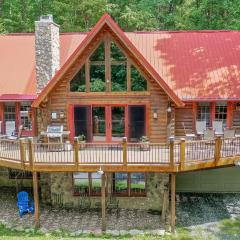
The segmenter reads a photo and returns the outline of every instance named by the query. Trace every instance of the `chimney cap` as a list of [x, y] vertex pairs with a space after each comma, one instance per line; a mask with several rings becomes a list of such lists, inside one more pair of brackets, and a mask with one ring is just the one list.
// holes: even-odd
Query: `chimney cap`
[[40, 16], [40, 22], [53, 22], [53, 15], [51, 14], [47, 15], [44, 15]]

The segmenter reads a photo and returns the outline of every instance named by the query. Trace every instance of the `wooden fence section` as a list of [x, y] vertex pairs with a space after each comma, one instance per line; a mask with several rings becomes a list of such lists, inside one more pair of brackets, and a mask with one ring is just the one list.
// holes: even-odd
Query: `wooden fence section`
[[165, 144], [149, 143], [127, 143], [125, 139], [122, 143], [87, 143], [75, 141], [73, 144], [65, 143], [36, 143], [31, 140], [26, 140], [22, 139], [18, 141], [4, 140], [0, 140], [0, 166], [38, 172], [65, 171], [73, 171], [93, 172], [98, 171], [100, 167], [107, 172], [158, 172], [175, 173], [183, 171], [190, 171], [202, 169], [229, 166], [234, 165], [236, 161], [240, 160], [240, 138], [223, 139], [219, 138], [213, 140], [186, 141], [183, 139], [180, 141], [171, 141]]

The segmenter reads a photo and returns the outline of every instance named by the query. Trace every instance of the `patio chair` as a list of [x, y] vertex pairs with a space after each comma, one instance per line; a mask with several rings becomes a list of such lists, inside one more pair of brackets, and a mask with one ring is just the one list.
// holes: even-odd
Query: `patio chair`
[[215, 130], [215, 134], [218, 135], [222, 136], [223, 134], [223, 122], [218, 120], [214, 120], [216, 121], [213, 121], [213, 129]]
[[235, 136], [235, 134], [236, 130], [234, 129], [224, 129], [224, 133], [223, 134], [224, 138], [234, 138]]
[[79, 199], [78, 204], [80, 210], [89, 210], [91, 207], [91, 200], [88, 194], [81, 194]]
[[192, 132], [187, 129], [186, 128], [184, 122], [182, 122], [182, 124], [184, 131], [186, 139], [187, 139], [191, 140], [196, 138], [196, 135]]
[[59, 193], [52, 193], [51, 199], [52, 201], [52, 205], [53, 207], [57, 207], [62, 208], [63, 206], [63, 193], [57, 194]]
[[202, 136], [204, 135], [204, 131], [206, 130], [206, 121], [196, 121], [196, 131], [197, 135]]
[[23, 125], [20, 125], [17, 132], [15, 131], [13, 132], [11, 136], [7, 135], [7, 139], [12, 140], [17, 140], [21, 138], [23, 130]]
[[119, 209], [120, 211], [119, 206], [119, 201], [116, 197], [111, 194], [108, 198], [107, 201], [107, 209], [111, 211], [114, 210], [118, 211], [117, 212], [117, 216], [119, 216]]
[[203, 139], [206, 140], [214, 140], [215, 138], [215, 131], [212, 129], [206, 129], [203, 133]]
[[24, 191], [17, 193], [17, 198], [18, 200], [17, 205], [19, 209], [19, 214], [22, 219], [22, 217], [23, 215], [29, 213], [33, 214], [34, 212], [34, 204], [32, 200], [30, 199], [29, 198], [28, 193]]

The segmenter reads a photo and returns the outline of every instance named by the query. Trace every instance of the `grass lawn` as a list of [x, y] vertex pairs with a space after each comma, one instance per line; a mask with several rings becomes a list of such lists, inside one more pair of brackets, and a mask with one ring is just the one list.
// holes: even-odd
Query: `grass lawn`
[[181, 233], [176, 236], [170, 235], [162, 236], [142, 235], [132, 236], [128, 235], [116, 237], [109, 235], [94, 236], [93, 234], [83, 234], [78, 237], [72, 237], [68, 232], [59, 230], [48, 234], [43, 234], [36, 230], [29, 230], [29, 232], [22, 231], [18, 231], [15, 229], [9, 229], [4, 226], [5, 225], [0, 225], [0, 240], [22, 240], [26, 239], [41, 240], [50, 239], [48, 240], [63, 239], [65, 240], [70, 239], [124, 239], [146, 240], [150, 239], [157, 240], [192, 240], [192, 239], [196, 240], [198, 239], [189, 237], [187, 232], [185, 231], [181, 231]]

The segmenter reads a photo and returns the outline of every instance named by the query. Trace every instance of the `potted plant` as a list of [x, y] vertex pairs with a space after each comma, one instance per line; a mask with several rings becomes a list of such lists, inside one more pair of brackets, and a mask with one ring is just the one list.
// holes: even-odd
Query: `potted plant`
[[150, 148], [150, 142], [148, 137], [146, 136], [142, 136], [140, 139], [140, 146], [141, 150], [146, 151], [148, 151]]
[[79, 146], [80, 149], [84, 149], [86, 145], [86, 138], [84, 134], [82, 134], [78, 136]]

